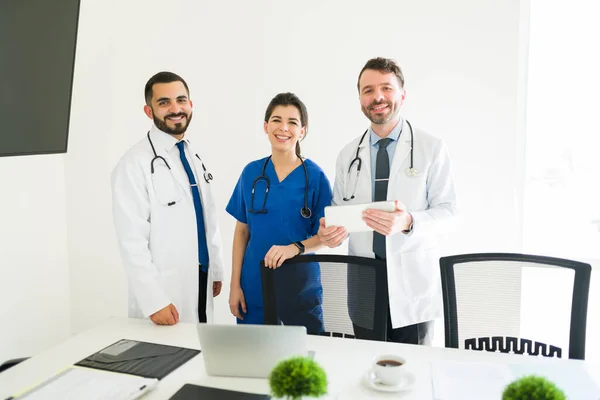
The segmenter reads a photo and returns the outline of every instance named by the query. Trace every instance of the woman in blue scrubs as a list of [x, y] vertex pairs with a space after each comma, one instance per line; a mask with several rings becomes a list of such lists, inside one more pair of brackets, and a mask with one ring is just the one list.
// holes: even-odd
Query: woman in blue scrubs
[[308, 114], [305, 106], [293, 93], [280, 93], [272, 99], [266, 110], [264, 121], [264, 130], [270, 142], [272, 152], [270, 156], [251, 162], [244, 168], [231, 197], [226, 209], [237, 221], [234, 235], [230, 300], [230, 309], [238, 323], [253, 324], [264, 324], [260, 262], [264, 259], [266, 267], [275, 268], [276, 295], [278, 317], [284, 325], [304, 325], [309, 333], [318, 333], [324, 331], [322, 308], [322, 289], [318, 262], [280, 267], [284, 261], [302, 253], [311, 253], [323, 247], [318, 237], [319, 219], [324, 216], [324, 208], [331, 204], [332, 194], [330, 182], [320, 167], [310, 159], [303, 159], [300, 155], [300, 141], [306, 136], [308, 127]]

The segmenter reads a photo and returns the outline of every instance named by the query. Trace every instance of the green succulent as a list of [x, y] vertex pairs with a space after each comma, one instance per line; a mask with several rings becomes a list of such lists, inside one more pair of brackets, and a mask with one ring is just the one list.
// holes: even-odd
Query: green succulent
[[327, 380], [325, 372], [316, 362], [309, 358], [297, 356], [278, 363], [271, 372], [269, 378], [269, 383], [271, 390], [273, 396], [278, 398], [299, 399], [303, 396], [319, 397], [327, 393]]
[[508, 385], [505, 389], [502, 396], [502, 400], [566, 400], [566, 397], [563, 391], [552, 382], [541, 376], [530, 375], [519, 378]]

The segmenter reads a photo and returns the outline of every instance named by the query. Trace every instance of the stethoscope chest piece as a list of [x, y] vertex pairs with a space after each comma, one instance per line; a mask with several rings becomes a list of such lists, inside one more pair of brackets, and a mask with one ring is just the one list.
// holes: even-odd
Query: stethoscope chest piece
[[309, 218], [312, 216], [312, 212], [311, 209], [305, 206], [306, 207], [302, 207], [300, 211], [301, 216], [308, 219]]
[[406, 170], [407, 175], [411, 177], [416, 177], [418, 174], [418, 170], [414, 168], [411, 167]]

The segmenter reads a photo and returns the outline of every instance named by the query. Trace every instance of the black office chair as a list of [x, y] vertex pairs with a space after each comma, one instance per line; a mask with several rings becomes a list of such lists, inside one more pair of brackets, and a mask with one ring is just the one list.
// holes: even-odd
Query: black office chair
[[571, 359], [585, 359], [585, 349], [587, 309], [591, 269], [589, 264], [563, 259], [532, 255], [501, 253], [450, 255], [440, 259], [444, 309], [446, 347], [562, 358], [564, 352]]
[[[387, 301], [387, 279], [385, 261], [362, 257], [339, 255], [301, 255], [285, 261], [280, 268], [274, 270], [265, 267], [261, 261], [261, 274], [265, 324], [286, 324], [285, 318], [280, 318], [283, 312], [289, 316], [289, 312], [280, 308], [282, 304], [297, 304], [302, 303], [298, 296], [303, 287], [320, 284], [322, 288], [322, 304], [324, 332], [313, 332], [307, 327], [309, 333], [336, 337], [355, 338], [354, 324], [360, 329], [359, 338], [386, 341], [388, 312]], [[294, 279], [294, 272], [302, 268], [319, 268], [320, 282], [295, 282], [290, 286], [289, 278]], [[304, 325], [300, 322], [291, 321], [290, 325]]]
[[11, 359], [6, 361], [1, 364], [0, 365], [0, 373], [24, 361], [28, 359], [30, 357], [24, 357], [26, 358], [21, 358]]

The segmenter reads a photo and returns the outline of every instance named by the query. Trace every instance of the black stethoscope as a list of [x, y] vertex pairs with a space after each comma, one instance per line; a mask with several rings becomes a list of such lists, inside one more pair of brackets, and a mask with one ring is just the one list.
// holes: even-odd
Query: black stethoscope
[[[349, 182], [352, 168], [355, 163], [356, 165], [356, 180], [352, 194], [348, 197], [344, 197], [342, 201], [349, 201], [355, 198], [355, 194], [358, 183], [359, 176], [362, 166], [362, 160], [360, 156], [361, 145], [365, 138], [368, 132], [368, 128], [362, 136], [360, 140], [357, 148], [355, 157], [351, 161], [349, 165], [348, 170], [347, 182]], [[410, 166], [407, 170], [407, 175], [413, 177], [417, 176], [418, 172], [414, 167], [413, 160], [414, 139], [413, 130], [411, 125], [407, 119], [406, 122], [409, 128], [410, 132], [411, 149], [410, 150]]]
[[[170, 166], [164, 157], [157, 155], [157, 153], [150, 137], [150, 133], [148, 130], [147, 137], [153, 151], [154, 157], [151, 161], [151, 174], [154, 174], [154, 162], [158, 160], [163, 161], [167, 168], [171, 171], [171, 167]], [[203, 177], [207, 184], [213, 179], [212, 173], [208, 172], [203, 162], [200, 158], [197, 153], [195, 155], [201, 163], [203, 170]]]
[[[261, 175], [256, 178], [255, 179], [252, 186], [251, 199], [251, 209], [247, 211], [254, 214], [263, 214], [267, 213], [266, 206], [267, 199], [270, 187], [270, 182], [269, 178], [265, 175], [265, 171], [268, 163], [272, 156], [269, 156], [264, 163], [262, 168]], [[307, 169], [304, 161], [301, 156], [298, 156], [304, 169], [305, 177], [305, 181], [304, 204], [300, 211], [301, 216], [305, 218], [309, 218], [312, 216], [312, 212], [308, 205], [308, 192], [309, 178]], [[256, 184], [261, 181], [264, 181], [266, 186], [265, 191], [265, 195], [262, 206], [260, 210], [254, 210], [254, 202], [255, 190]]]

